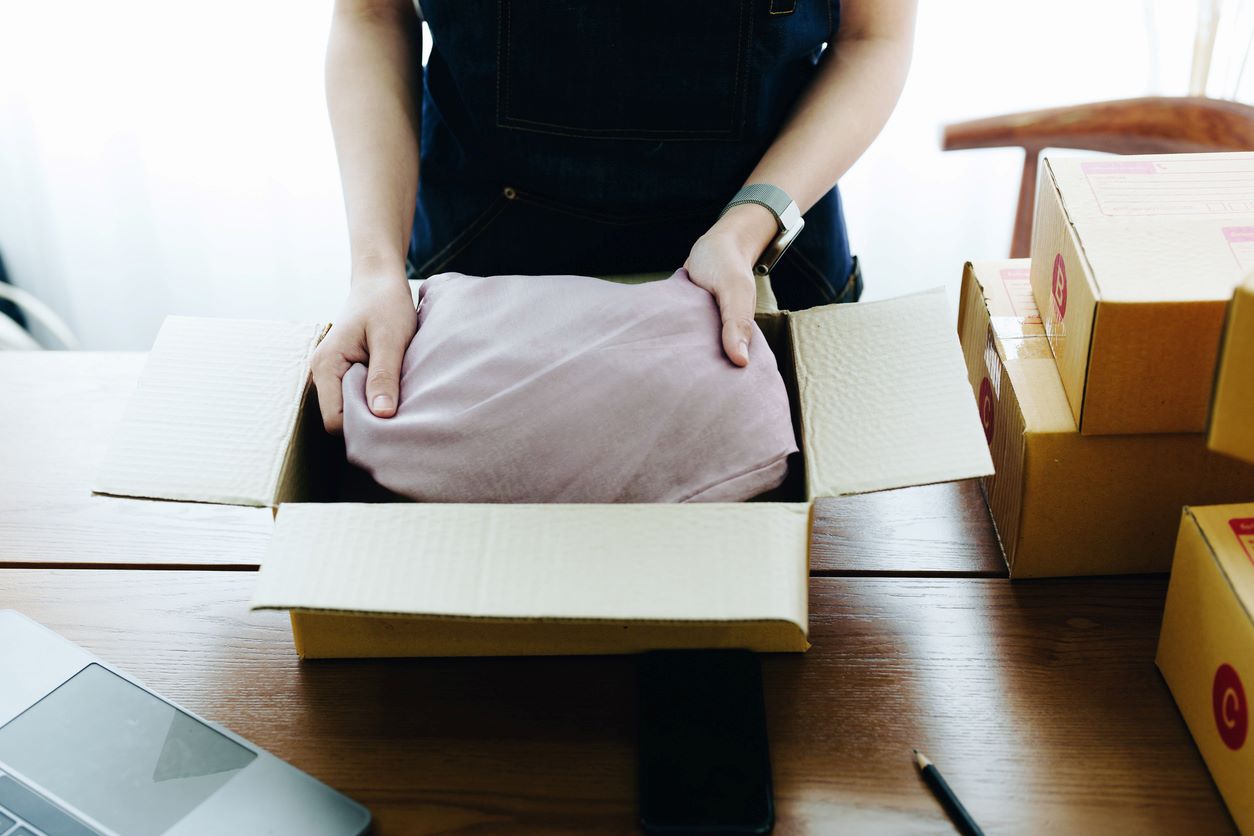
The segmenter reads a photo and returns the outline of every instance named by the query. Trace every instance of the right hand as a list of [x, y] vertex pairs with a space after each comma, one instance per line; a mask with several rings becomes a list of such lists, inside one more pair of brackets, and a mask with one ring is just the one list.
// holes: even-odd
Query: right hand
[[337, 320], [313, 354], [311, 361], [311, 369], [325, 428], [330, 433], [341, 433], [343, 425], [342, 378], [354, 363], [368, 364], [366, 400], [371, 412], [378, 417], [387, 418], [395, 415], [399, 402], [400, 374], [404, 354], [417, 329], [417, 314], [408, 283], [403, 274], [354, 277], [348, 298]]

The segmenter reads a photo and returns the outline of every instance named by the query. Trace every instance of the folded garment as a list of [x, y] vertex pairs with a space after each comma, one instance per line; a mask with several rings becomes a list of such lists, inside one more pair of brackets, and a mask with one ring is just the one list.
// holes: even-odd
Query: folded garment
[[719, 312], [713, 297], [680, 270], [664, 281], [630, 285], [577, 276], [469, 276], [450, 272], [429, 278], [420, 288], [419, 328], [404, 357], [398, 411], [390, 419], [373, 416], [365, 400], [366, 366], [355, 364], [343, 378], [344, 432], [348, 458], [388, 489], [423, 502], [628, 502], [743, 501], [778, 486], [786, 476], [788, 455], [797, 451], [785, 386], [770, 348], [755, 324], [748, 367], [736, 367], [722, 353]]

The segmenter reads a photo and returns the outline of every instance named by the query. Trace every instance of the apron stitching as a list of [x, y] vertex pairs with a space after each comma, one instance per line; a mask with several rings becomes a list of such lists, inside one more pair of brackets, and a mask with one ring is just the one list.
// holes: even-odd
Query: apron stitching
[[[514, 116], [507, 116], [506, 119], [510, 122], [514, 122], [560, 128], [567, 128], [571, 131], [577, 131], [585, 133], [606, 133], [634, 131], [644, 133], [680, 133], [689, 134], [704, 133], [708, 134], [731, 133], [736, 129], [715, 129], [711, 128], [703, 129], [671, 129], [640, 127], [590, 128], [574, 128], [570, 126], [557, 123], [551, 123]], [[555, 131], [540, 131], [544, 133], [559, 133]]]
[[497, 127], [546, 135], [599, 139], [606, 138], [618, 141], [646, 141], [655, 142], [661, 140], [672, 142], [697, 141], [737, 141], [738, 133], [734, 130], [722, 130], [722, 134], [694, 135], [696, 131], [685, 131], [683, 136], [671, 137], [663, 137], [652, 135], [659, 132], [654, 129], [636, 129], [637, 133], [620, 137], [602, 136], [593, 131], [622, 130], [634, 130], [632, 129], [599, 129], [549, 130], [515, 123], [512, 117], [510, 121], [498, 123]]
[[[507, 54], [506, 58], [507, 62], [505, 71], [508, 75], [509, 71], [508, 66], [509, 57], [508, 53], [509, 49], [509, 44], [512, 34], [512, 3], [506, 0], [506, 16], [505, 20], [506, 34], [506, 46]], [[508, 115], [511, 111], [512, 85], [507, 77], [507, 82], [505, 86], [505, 110]]]
[[[743, 131], [748, 98], [747, 79], [742, 82], [742, 73], [747, 76], [746, 66], [748, 62], [747, 58], [742, 57], [745, 44], [752, 41], [753, 15], [748, 15], [748, 26], [746, 32], [745, 21], [746, 17], [745, 13], [749, 0], [743, 0], [740, 6], [740, 12], [738, 36], [737, 84], [735, 94], [739, 96], [740, 104], [739, 122], [736, 123], [736, 136], [740, 136]], [[736, 119], [735, 113], [732, 120]]]
[[503, 53], [505, 42], [502, 32], [505, 24], [505, 16], [501, 13], [507, 0], [498, 0], [497, 49], [496, 96], [496, 110], [497, 124], [501, 126], [502, 114], [502, 75], [508, 72], [506, 60]]
[[[735, 85], [733, 93], [734, 97], [743, 92], [741, 89], [741, 70], [743, 62], [744, 30], [744, 2], [739, 3], [739, 11], [737, 37], [737, 52]], [[737, 114], [733, 111], [732, 117], [734, 126], [736, 122]]]
[[[736, 124], [736, 115], [733, 111], [733, 123], [731, 128], [681, 129], [665, 129], [642, 127], [586, 128], [527, 119], [511, 115], [510, 103], [511, 87], [509, 77], [509, 40], [511, 29], [512, 4], [507, 0], [498, 0], [498, 46], [497, 51], [498, 69], [496, 82], [497, 94], [497, 106], [496, 121], [497, 127], [529, 130], [536, 133], [577, 137], [600, 134], [635, 133], [645, 135], [638, 138], [646, 140], [655, 138], [651, 135], [673, 133], [687, 135], [683, 139], [738, 137], [742, 129], [747, 102], [747, 92], [742, 85], [742, 75], [744, 71], [745, 17], [745, 5], [748, 0], [742, 0], [739, 10], [737, 44], [736, 76], [733, 91], [733, 108], [737, 106], [736, 97], [740, 99], [740, 124]], [[520, 123], [567, 130], [546, 130], [520, 127], [511, 123]], [[502, 85], [504, 89], [504, 111], [502, 111]], [[750, 15], [749, 32], [751, 37], [752, 19]], [[503, 40], [501, 35], [502, 27], [505, 33]], [[502, 6], [506, 12], [501, 15]]]
[[[438, 268], [446, 265], [484, 232], [490, 222], [505, 209], [507, 202], [500, 200], [489, 207], [467, 226], [465, 230], [453, 239], [438, 252], [432, 256], [416, 271], [419, 276], [431, 275]], [[453, 247], [457, 247], [451, 254], [445, 255]]]
[[535, 194], [515, 190], [516, 197], [523, 202], [588, 220], [609, 224], [625, 226], [629, 225], [709, 216], [712, 220], [717, 211], [717, 207], [694, 209], [665, 214], [651, 213], [628, 216], [615, 216], [608, 213], [601, 213], [570, 206]]

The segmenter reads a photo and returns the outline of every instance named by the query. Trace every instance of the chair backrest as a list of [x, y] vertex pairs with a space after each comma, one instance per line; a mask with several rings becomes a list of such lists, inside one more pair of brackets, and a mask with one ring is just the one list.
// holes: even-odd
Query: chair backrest
[[[79, 341], [68, 325], [47, 305], [27, 291], [8, 284], [0, 283], [0, 299], [10, 302], [22, 311], [29, 324], [37, 324], [66, 349], [80, 349]], [[9, 316], [0, 311], [0, 350], [11, 349], [38, 349], [43, 347], [25, 329]]]
[[1254, 151], [1254, 107], [1237, 102], [1197, 97], [1153, 97], [1086, 104], [993, 117], [948, 125], [944, 128], [943, 150], [1018, 146], [1026, 150], [1010, 256], [1023, 258], [1029, 254], [1039, 154], [1046, 148], [1071, 148], [1125, 154], [1237, 151]]
[[14, 320], [0, 311], [0, 351], [13, 350], [38, 350], [43, 347], [23, 328]]

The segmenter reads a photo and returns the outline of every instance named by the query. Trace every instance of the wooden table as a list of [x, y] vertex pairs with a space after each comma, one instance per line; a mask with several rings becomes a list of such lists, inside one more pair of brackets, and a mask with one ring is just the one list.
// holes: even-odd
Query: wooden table
[[[269, 529], [252, 516], [203, 507], [92, 498], [86, 488], [140, 365], [136, 355], [0, 355], [0, 606], [16, 607], [191, 708], [222, 723], [370, 806], [380, 833], [631, 831], [634, 822], [633, 661], [627, 657], [298, 662], [284, 615], [248, 612], [247, 601]], [[818, 513], [810, 596], [812, 651], [763, 658], [780, 833], [949, 833], [952, 828], [913, 771], [910, 748], [927, 751], [989, 833], [1233, 832], [1233, 826], [1152, 661], [1165, 589], [1164, 578], [1007, 582], [978, 488], [962, 483], [826, 502]], [[63, 393], [56, 409], [46, 394]]]

